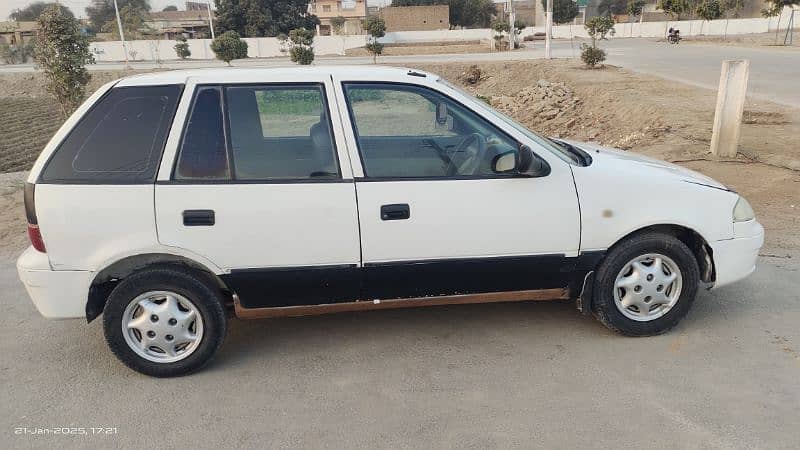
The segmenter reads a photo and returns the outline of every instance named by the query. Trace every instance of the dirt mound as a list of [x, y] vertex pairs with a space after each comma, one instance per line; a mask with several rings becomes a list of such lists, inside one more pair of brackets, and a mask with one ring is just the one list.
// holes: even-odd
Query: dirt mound
[[541, 78], [536, 84], [525, 88], [515, 95], [511, 96], [505, 95], [490, 97], [490, 102], [495, 108], [512, 117], [524, 118], [522, 124], [549, 134], [558, 134], [567, 132], [577, 123], [577, 119], [571, 113], [582, 103], [564, 83], [558, 82], [550, 82]]

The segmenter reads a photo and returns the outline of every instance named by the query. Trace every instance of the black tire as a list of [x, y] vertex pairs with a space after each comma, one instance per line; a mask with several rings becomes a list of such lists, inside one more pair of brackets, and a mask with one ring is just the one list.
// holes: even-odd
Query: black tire
[[[219, 288], [206, 276], [180, 267], [156, 267], [142, 270], [122, 280], [112, 291], [105, 306], [103, 321], [105, 337], [109, 347], [119, 360], [132, 369], [143, 374], [156, 377], [169, 377], [185, 375], [201, 368], [211, 360], [223, 342], [227, 326], [227, 319], [224, 307], [224, 299]], [[196, 349], [187, 358], [174, 362], [156, 362], [145, 359], [130, 348], [125, 339], [122, 329], [122, 320], [124, 312], [130, 302], [138, 296], [149, 291], [163, 291], [175, 292], [190, 300], [198, 310], [203, 320], [203, 335]]]
[[[593, 312], [600, 322], [613, 331], [628, 336], [649, 336], [661, 334], [673, 328], [689, 311], [694, 301], [700, 281], [700, 274], [698, 264], [692, 251], [681, 241], [670, 235], [659, 233], [642, 233], [631, 237], [615, 245], [609, 252], [597, 270], [594, 287]], [[657, 253], [667, 256], [677, 264], [683, 278], [682, 290], [675, 305], [664, 315], [651, 321], [637, 321], [623, 315], [615, 304], [614, 293], [616, 277], [627, 263], [637, 257], [649, 253]]]

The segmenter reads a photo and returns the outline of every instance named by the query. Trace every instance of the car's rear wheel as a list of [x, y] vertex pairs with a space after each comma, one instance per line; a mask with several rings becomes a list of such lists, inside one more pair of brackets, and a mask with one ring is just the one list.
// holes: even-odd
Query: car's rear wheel
[[689, 311], [696, 295], [700, 277], [699, 268], [693, 253], [684, 243], [672, 236], [659, 233], [644, 233], [631, 237], [613, 247], [599, 267], [595, 279], [593, 311], [601, 322], [614, 331], [631, 336], [645, 336], [661, 334], [675, 326]]
[[146, 269], [126, 278], [117, 285], [110, 295], [104, 310], [104, 331], [109, 347], [120, 360], [134, 370], [152, 376], [163, 377], [184, 375], [200, 368], [211, 360], [221, 344], [226, 331], [226, 319], [221, 291], [203, 275], [179, 268], [168, 267]]

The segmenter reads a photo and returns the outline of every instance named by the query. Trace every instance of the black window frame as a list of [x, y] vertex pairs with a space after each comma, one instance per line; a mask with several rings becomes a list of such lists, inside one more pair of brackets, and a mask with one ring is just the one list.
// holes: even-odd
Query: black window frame
[[506, 179], [520, 178], [516, 174], [512, 173], [473, 176], [471, 175], [444, 176], [385, 177], [370, 177], [366, 169], [365, 161], [361, 146], [358, 128], [347, 87], [351, 85], [371, 85], [400, 86], [426, 90], [443, 97], [471, 112], [482, 122], [517, 144], [517, 152], [521, 144], [520, 141], [502, 129], [462, 102], [443, 92], [428, 86], [413, 83], [390, 81], [370, 81], [359, 80], [355, 81], [341, 81], [341, 88], [347, 109], [363, 174], [357, 181], [362, 182], [412, 181], [440, 181], [463, 180]]
[[[336, 139], [335, 129], [332, 122], [332, 112], [328, 100], [327, 90], [324, 82], [249, 82], [245, 83], [204, 83], [195, 85], [194, 90], [189, 108], [184, 119], [177, 151], [174, 158], [169, 180], [160, 184], [182, 184], [186, 185], [203, 184], [294, 184], [341, 183], [353, 182], [353, 179], [344, 179]], [[291, 87], [295, 88], [312, 87], [321, 89], [322, 105], [325, 110], [331, 137], [332, 150], [337, 171], [337, 178], [302, 178], [268, 179], [237, 179], [232, 149], [232, 143], [230, 133], [230, 124], [227, 103], [227, 88], [232, 88], [252, 87]], [[189, 121], [199, 90], [209, 87], [218, 88], [221, 92], [221, 105], [223, 117], [223, 130], [225, 137], [226, 154], [229, 166], [230, 177], [226, 179], [176, 179], [175, 176]]]
[[[62, 139], [50, 154], [37, 175], [36, 184], [63, 185], [102, 185], [106, 186], [123, 185], [152, 185], [157, 182], [158, 176], [172, 128], [186, 88], [185, 83], [168, 83], [164, 84], [121, 86], [112, 86], [90, 106]], [[133, 88], [165, 88], [168, 87], [179, 87], [174, 106], [168, 118], [163, 121], [165, 132], [161, 147], [152, 149], [158, 153], [158, 157], [153, 160], [155, 170], [152, 176], [146, 180], [102, 180], [80, 179], [56, 179], [48, 180], [44, 179], [44, 173], [64, 144], [73, 134], [103, 102], [116, 90], [121, 90]]]

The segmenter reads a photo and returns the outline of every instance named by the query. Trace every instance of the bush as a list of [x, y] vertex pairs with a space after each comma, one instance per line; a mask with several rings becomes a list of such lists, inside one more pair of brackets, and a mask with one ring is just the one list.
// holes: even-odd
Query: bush
[[476, 65], [472, 65], [462, 74], [462, 79], [466, 84], [475, 85], [481, 80], [482, 76], [482, 72], [480, 68]]
[[189, 48], [189, 45], [185, 37], [179, 36], [177, 39], [177, 43], [175, 44], [174, 49], [177, 55], [181, 59], [185, 59], [191, 56], [191, 52]]
[[312, 63], [315, 57], [313, 48], [314, 32], [303, 28], [290, 30], [289, 39], [291, 42], [291, 47], [289, 51], [291, 61], [292, 61], [301, 65], [308, 65]]
[[310, 65], [314, 61], [315, 55], [313, 49], [299, 46], [293, 46], [289, 52], [291, 61], [301, 65]]
[[589, 45], [582, 43], [581, 46], [581, 58], [584, 63], [591, 68], [595, 68], [596, 65], [605, 61], [606, 57], [605, 51], [597, 47]]
[[15, 45], [0, 44], [0, 58], [7, 64], [20, 64], [28, 62], [34, 56], [34, 44], [30, 41], [23, 46]]
[[247, 43], [240, 38], [239, 34], [234, 31], [228, 31], [217, 37], [212, 43], [211, 48], [217, 58], [223, 61], [230, 65], [231, 60], [247, 58]]
[[375, 63], [378, 55], [382, 54], [384, 46], [377, 40], [385, 35], [386, 27], [384, 20], [379, 17], [371, 16], [364, 20], [362, 25], [364, 30], [369, 34], [368, 41], [364, 48], [373, 55], [373, 63]]

